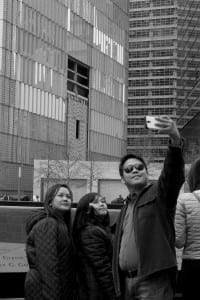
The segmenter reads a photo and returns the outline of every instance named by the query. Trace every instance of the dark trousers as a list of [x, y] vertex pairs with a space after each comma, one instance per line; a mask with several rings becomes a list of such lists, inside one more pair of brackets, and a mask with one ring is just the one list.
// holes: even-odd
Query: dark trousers
[[200, 279], [200, 259], [196, 259], [192, 260], [188, 259], [183, 259], [182, 264], [180, 277], [180, 281], [182, 294], [182, 299], [185, 300], [193, 300], [200, 299], [200, 282], [199, 277]]

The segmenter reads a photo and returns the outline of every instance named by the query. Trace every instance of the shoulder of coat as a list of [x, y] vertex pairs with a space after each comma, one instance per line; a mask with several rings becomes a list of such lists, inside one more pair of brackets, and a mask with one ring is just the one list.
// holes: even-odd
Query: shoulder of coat
[[178, 202], [182, 203], [180, 202], [184, 203], [196, 200], [195, 196], [191, 193], [184, 193], [180, 195], [178, 199]]
[[46, 218], [39, 220], [35, 226], [35, 228], [42, 227], [48, 225], [52, 227], [57, 226], [57, 222], [55, 218], [51, 217], [46, 217]]

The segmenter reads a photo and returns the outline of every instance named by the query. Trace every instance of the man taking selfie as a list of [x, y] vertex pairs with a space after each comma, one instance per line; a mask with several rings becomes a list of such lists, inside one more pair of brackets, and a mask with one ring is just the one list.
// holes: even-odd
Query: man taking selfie
[[157, 182], [153, 183], [149, 182], [147, 166], [143, 158], [132, 154], [128, 154], [121, 158], [119, 166], [119, 171], [122, 181], [127, 187], [129, 194], [122, 209], [118, 220], [115, 234], [115, 238], [113, 260], [113, 268], [114, 282], [117, 296], [121, 299], [126, 300], [172, 300], [174, 295], [176, 272], [176, 264], [174, 220], [177, 198], [181, 187], [184, 181], [184, 163], [182, 153], [182, 141], [175, 122], [167, 116], [156, 117], [156, 127], [160, 133], [169, 135], [169, 145], [164, 164], [161, 174]]

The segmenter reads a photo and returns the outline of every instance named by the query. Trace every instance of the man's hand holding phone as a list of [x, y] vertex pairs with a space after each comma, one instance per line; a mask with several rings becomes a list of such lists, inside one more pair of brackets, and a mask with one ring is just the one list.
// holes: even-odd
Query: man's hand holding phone
[[176, 125], [175, 121], [174, 121], [168, 116], [164, 115], [162, 116], [146, 116], [145, 119], [146, 127], [149, 129], [154, 130], [158, 130], [158, 133], [161, 134], [168, 134], [172, 140], [172, 144], [176, 144], [180, 142], [180, 136], [179, 131]]
[[157, 117], [153, 116], [147, 116], [145, 117], [146, 121], [146, 128], [153, 130], [160, 130], [159, 125], [159, 123], [157, 121]]

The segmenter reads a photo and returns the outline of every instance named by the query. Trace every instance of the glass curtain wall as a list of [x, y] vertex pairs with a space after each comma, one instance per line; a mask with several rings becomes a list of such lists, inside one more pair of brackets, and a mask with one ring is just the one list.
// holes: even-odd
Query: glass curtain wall
[[149, 161], [162, 162], [165, 155], [168, 139], [165, 135], [158, 134], [145, 128], [145, 115], [168, 115], [172, 117], [176, 117], [176, 84], [177, 62], [177, 1], [173, 0], [147, 0], [138, 1], [130, 0], [129, 11], [129, 64], [128, 87], [128, 152], [134, 152], [145, 157]]
[[185, 126], [200, 110], [200, 1], [196, 0], [186, 0], [182, 1], [178, 1], [178, 53], [177, 96], [177, 113], [179, 116], [178, 122], [181, 127]]

